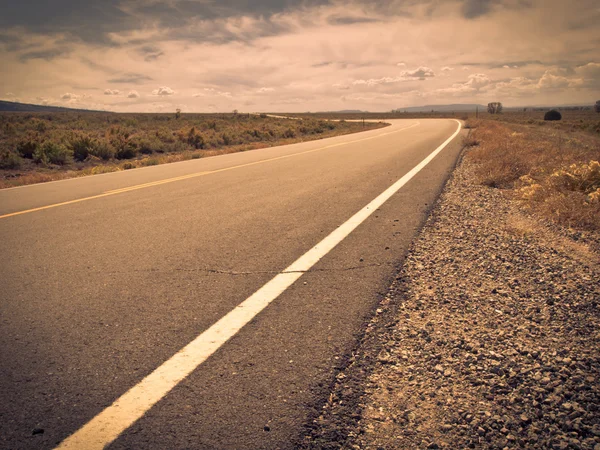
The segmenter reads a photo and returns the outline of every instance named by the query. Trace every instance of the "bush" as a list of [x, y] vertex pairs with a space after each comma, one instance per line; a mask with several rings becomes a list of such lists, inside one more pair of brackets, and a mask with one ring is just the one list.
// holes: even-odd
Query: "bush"
[[106, 161], [112, 159], [115, 155], [115, 149], [108, 143], [104, 141], [96, 141], [94, 146], [89, 150], [89, 154], [96, 157], [100, 158]]
[[290, 128], [289, 128], [285, 130], [284, 135], [283, 133], [284, 138], [292, 138], [296, 137], [296, 135], [295, 131]]
[[195, 127], [192, 127], [189, 132], [187, 136], [187, 142], [188, 144], [196, 149], [200, 149], [204, 148], [204, 139], [202, 135], [196, 132], [196, 131]]
[[549, 110], [544, 116], [544, 120], [547, 121], [558, 121], [562, 119], [562, 116], [560, 112], [556, 110]]
[[135, 143], [128, 139], [128, 134], [123, 134], [119, 133], [114, 136], [111, 140], [111, 144], [115, 150], [115, 157], [118, 159], [129, 159], [133, 158], [137, 155], [138, 151]]
[[92, 138], [88, 136], [78, 136], [72, 141], [69, 146], [73, 153], [73, 158], [77, 161], [83, 161], [92, 153], [94, 148], [96, 144]]
[[137, 147], [140, 153], [145, 154], [151, 154], [155, 152], [162, 154], [164, 146], [159, 139], [153, 138], [155, 139], [142, 139], [137, 142]]
[[21, 158], [13, 152], [7, 151], [3, 151], [0, 155], [0, 169], [19, 169], [21, 166]]
[[32, 159], [35, 152], [39, 146], [39, 142], [31, 138], [27, 139], [19, 142], [16, 149], [18, 154], [25, 158]]
[[37, 163], [63, 165], [70, 161], [72, 154], [68, 148], [61, 144], [56, 143], [49, 141], [47, 141], [37, 148], [33, 155], [33, 160]]

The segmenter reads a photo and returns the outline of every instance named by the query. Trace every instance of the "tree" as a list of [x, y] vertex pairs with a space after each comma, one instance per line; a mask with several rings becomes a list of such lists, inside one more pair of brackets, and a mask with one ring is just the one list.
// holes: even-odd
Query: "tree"
[[600, 113], [600, 100], [596, 101], [594, 108], [597, 113]]
[[562, 119], [562, 114], [558, 111], [553, 109], [545, 113], [544, 118], [545, 121], [557, 121]]
[[176, 119], [179, 119], [181, 116], [181, 110], [182, 109], [178, 108], [176, 110]]
[[488, 103], [488, 113], [493, 114], [497, 114], [501, 113], [503, 108], [502, 103], [498, 102], [490, 102], [492, 103]]

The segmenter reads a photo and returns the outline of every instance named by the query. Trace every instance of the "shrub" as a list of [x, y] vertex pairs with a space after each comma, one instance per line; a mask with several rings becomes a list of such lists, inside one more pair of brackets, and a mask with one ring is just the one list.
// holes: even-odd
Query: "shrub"
[[145, 154], [151, 154], [155, 152], [160, 153], [164, 152], [162, 151], [164, 146], [160, 140], [155, 138], [153, 139], [142, 139], [137, 142], [137, 147], [140, 153]]
[[551, 110], [547, 112], [546, 112], [544, 116], [544, 120], [547, 121], [558, 121], [562, 119], [562, 116], [560, 112], [556, 110]]
[[96, 157], [100, 158], [105, 161], [112, 159], [115, 155], [115, 149], [108, 143], [104, 141], [96, 141], [94, 146], [89, 150], [89, 154]]
[[19, 169], [21, 166], [21, 158], [14, 153], [6, 150], [0, 153], [0, 169]]
[[595, 113], [600, 113], [600, 100], [596, 101], [596, 102], [594, 106], [594, 110], [597, 112]]
[[83, 161], [92, 153], [93, 149], [96, 144], [92, 138], [88, 136], [77, 136], [69, 145], [69, 146], [73, 153], [73, 158], [77, 161]]
[[205, 145], [203, 136], [201, 134], [197, 133], [195, 127], [192, 127], [189, 132], [187, 136], [187, 142], [188, 144], [196, 149], [200, 149], [204, 148], [204, 144]]
[[126, 162], [121, 166], [123, 170], [127, 170], [135, 168], [135, 166], [134, 164], [130, 162]]
[[49, 141], [47, 141], [37, 148], [33, 155], [33, 159], [36, 163], [64, 165], [64, 164], [68, 163], [71, 158], [72, 154], [68, 148], [61, 144]]
[[577, 191], [590, 194], [600, 189], [600, 163], [593, 160], [586, 164], [572, 164], [566, 169], [559, 169], [551, 174], [550, 181], [555, 187], [573, 191]]
[[292, 138], [296, 137], [296, 134], [294, 130], [290, 128], [289, 128], [285, 130], [284, 135], [283, 133], [284, 138]]
[[118, 133], [111, 138], [111, 144], [115, 150], [115, 157], [118, 159], [130, 159], [135, 157], [138, 152], [135, 143], [128, 139], [129, 135], [126, 133]]
[[18, 143], [16, 149], [18, 154], [25, 158], [32, 159], [35, 152], [39, 146], [39, 142], [31, 138], [23, 140]]
[[159, 164], [159, 160], [156, 158], [149, 158], [147, 159], [146, 159], [141, 162], [142, 166], [152, 166], [157, 165]]

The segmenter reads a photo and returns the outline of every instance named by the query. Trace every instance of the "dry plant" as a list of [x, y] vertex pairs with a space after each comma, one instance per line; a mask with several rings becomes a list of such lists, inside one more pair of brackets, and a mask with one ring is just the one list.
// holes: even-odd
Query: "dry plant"
[[530, 209], [562, 225], [575, 228], [600, 230], [600, 139], [590, 135], [581, 133], [570, 133], [559, 130], [548, 130], [484, 120], [471, 133], [470, 140], [479, 143], [468, 151], [467, 157], [476, 164], [479, 181], [485, 185], [509, 190]]

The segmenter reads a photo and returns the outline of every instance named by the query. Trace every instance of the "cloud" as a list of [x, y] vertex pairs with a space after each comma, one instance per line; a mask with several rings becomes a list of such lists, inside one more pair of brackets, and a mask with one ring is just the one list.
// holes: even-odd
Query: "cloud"
[[30, 60], [39, 59], [50, 61], [62, 56], [66, 56], [70, 51], [69, 49], [62, 47], [64, 48], [58, 48], [38, 50], [27, 52], [20, 55], [19, 59], [23, 62]]
[[77, 103], [81, 101], [82, 100], [90, 99], [92, 95], [86, 94], [76, 94], [68, 92], [61, 95], [60, 99], [68, 103]]
[[582, 80], [580, 79], [575, 80], [567, 78], [567, 77], [556, 73], [556, 71], [551, 70], [547, 70], [540, 79], [537, 84], [540, 89], [551, 90], [568, 88], [578, 86], [576, 85], [581, 84]]
[[454, 69], [454, 68], [449, 66], [445, 66], [441, 68], [442, 72], [444, 72], [453, 71]]
[[356, 24], [375, 23], [381, 21], [376, 18], [354, 16], [335, 16], [327, 18], [327, 22], [332, 25], [351, 25]]
[[82, 97], [81, 96], [71, 93], [66, 93], [61, 96], [62, 101], [63, 100], [77, 100]]
[[260, 87], [262, 88], [258, 89], [258, 93], [262, 93], [273, 92], [275, 89], [271, 87]]
[[114, 78], [108, 80], [109, 83], [118, 84], [141, 84], [147, 81], [152, 81], [153, 79], [149, 76], [136, 73], [126, 73], [118, 77]]
[[201, 93], [196, 93], [191, 96], [195, 98], [200, 97], [205, 97], [205, 94]]
[[405, 67], [407, 64], [404, 62], [400, 62], [396, 64], [398, 65], [397, 66], [401, 67]]
[[494, 4], [500, 2], [492, 0], [465, 0], [462, 7], [462, 13], [466, 19], [474, 19], [487, 14], [491, 11]]
[[36, 96], [36, 102], [41, 105], [49, 105], [51, 100], [45, 97], [38, 96], [37, 98]]
[[350, 89], [350, 86], [346, 84], [340, 83], [336, 83], [332, 85], [332, 87], [342, 90], [346, 90]]
[[576, 67], [574, 70], [576, 74], [584, 78], [586, 84], [590, 86], [600, 88], [600, 63], [590, 62], [590, 63]]
[[164, 87], [159, 87], [159, 88], [152, 91], [152, 94], [158, 96], [170, 96], [175, 94], [175, 91], [173, 90], [169, 87], [163, 86]]
[[119, 95], [121, 92], [122, 91], [118, 90], [105, 89], [104, 91], [104, 95]]
[[205, 91], [210, 95], [220, 96], [223, 97], [227, 98], [231, 98], [232, 96], [231, 92], [227, 91], [220, 91], [213, 88], [205, 88], [204, 91]]
[[360, 79], [353, 81], [352, 85], [364, 85], [371, 86], [409, 81], [425, 80], [427, 78], [431, 78], [435, 76], [433, 70], [427, 67], [420, 67], [414, 70], [402, 71], [398, 77], [383, 77], [375, 79], [374, 78], [368, 79]]
[[401, 77], [414, 79], [425, 80], [426, 78], [430, 78], [435, 76], [433, 70], [427, 67], [420, 67], [413, 70], [406, 71], [402, 71], [400, 75]]
[[17, 96], [12, 92], [7, 92], [6, 94], [5, 92], [5, 97], [8, 98], [13, 98]]
[[139, 98], [140, 96], [140, 94], [135, 90], [131, 90], [127, 95], [128, 98]]

